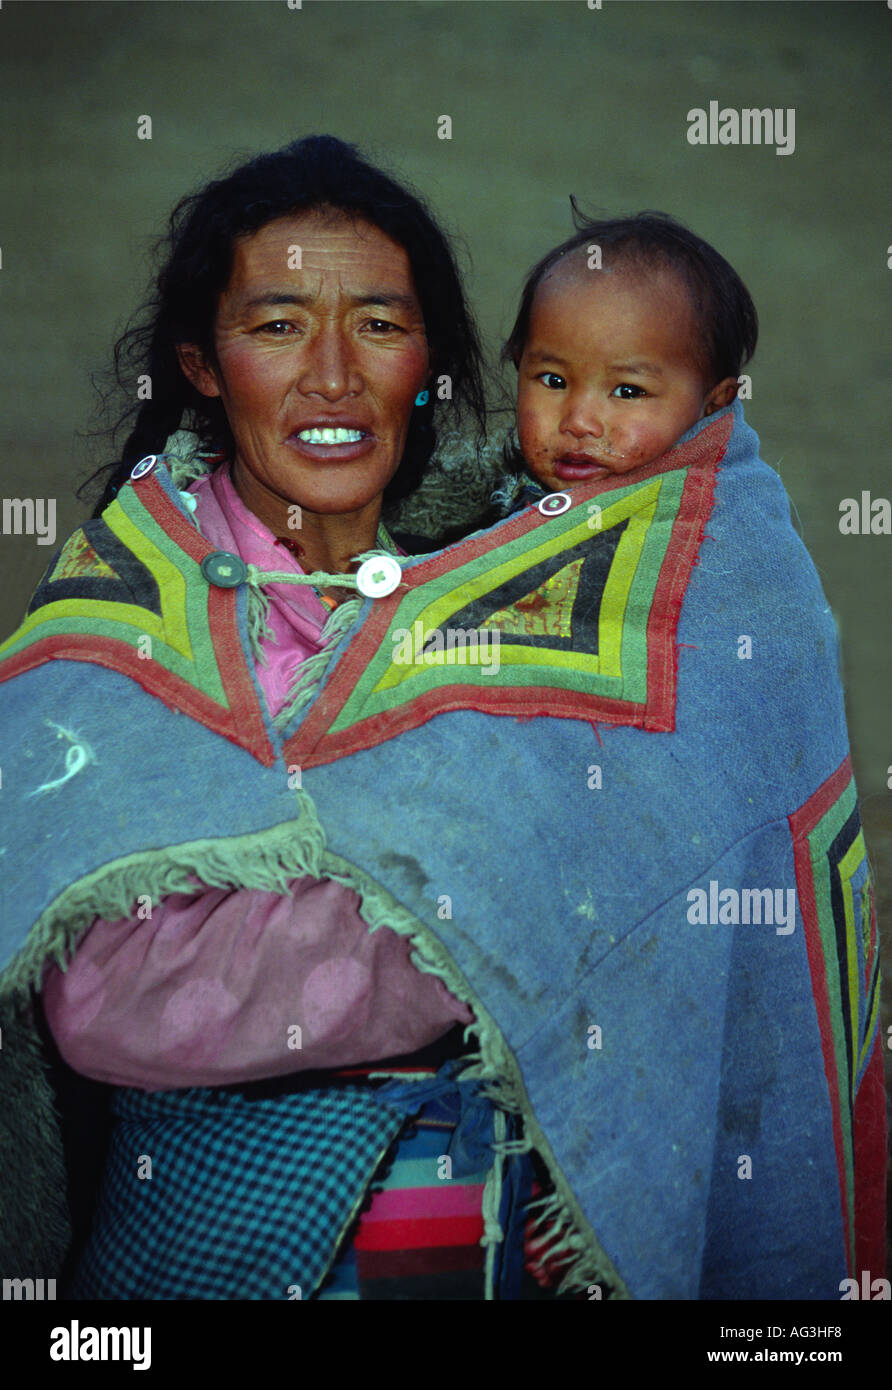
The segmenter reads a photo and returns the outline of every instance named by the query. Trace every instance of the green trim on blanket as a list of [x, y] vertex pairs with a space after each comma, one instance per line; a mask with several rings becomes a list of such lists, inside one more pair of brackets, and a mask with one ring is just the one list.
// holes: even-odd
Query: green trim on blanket
[[[593, 1283], [607, 1283], [610, 1297], [627, 1298], [631, 1296], [584, 1215], [534, 1115], [516, 1061], [497, 1026], [442, 943], [429, 928], [362, 869], [326, 849], [324, 832], [309, 794], [297, 790], [298, 818], [253, 834], [214, 841], [199, 841], [131, 855], [107, 864], [68, 888], [42, 915], [4, 974], [0, 1003], [23, 1004], [39, 986], [47, 959], [63, 966], [96, 916], [111, 920], [131, 916], [137, 898], [146, 894], [154, 902], [171, 893], [199, 893], [203, 886], [254, 889], [285, 893], [289, 878], [305, 875], [334, 880], [352, 889], [361, 897], [360, 912], [372, 931], [385, 927], [411, 939], [415, 967], [442, 979], [448, 990], [474, 1010], [476, 1021], [466, 1027], [465, 1037], [476, 1034], [480, 1050], [468, 1057], [458, 1079], [482, 1081], [484, 1094], [500, 1109], [521, 1118], [524, 1134], [523, 1140], [496, 1140], [492, 1148], [499, 1159], [534, 1147], [545, 1163], [556, 1192], [542, 1202], [538, 1222], [551, 1225], [551, 1236], [543, 1258], [560, 1259], [566, 1266], [558, 1293], [584, 1288]], [[51, 1131], [52, 1101], [48, 1080], [34, 1071], [41, 1066], [38, 1040], [35, 1033], [27, 1042], [23, 1066], [40, 1093], [32, 1129], [38, 1147], [54, 1147]], [[64, 1171], [60, 1151], [47, 1157], [43, 1178], [54, 1177], [64, 1193]], [[48, 1248], [61, 1240], [60, 1218], [56, 1216], [47, 1232]], [[42, 1212], [30, 1214], [39, 1226], [46, 1225]], [[3, 1062], [8, 1065], [8, 1049], [3, 1047]]]

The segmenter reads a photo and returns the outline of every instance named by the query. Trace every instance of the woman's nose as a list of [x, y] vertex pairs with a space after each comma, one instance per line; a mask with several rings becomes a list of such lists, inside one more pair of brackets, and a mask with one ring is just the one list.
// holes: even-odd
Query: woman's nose
[[321, 326], [306, 347], [298, 383], [301, 393], [308, 395], [319, 395], [328, 400], [335, 400], [347, 394], [355, 394], [361, 387], [359, 374], [354, 362], [349, 342], [341, 329], [336, 325]]

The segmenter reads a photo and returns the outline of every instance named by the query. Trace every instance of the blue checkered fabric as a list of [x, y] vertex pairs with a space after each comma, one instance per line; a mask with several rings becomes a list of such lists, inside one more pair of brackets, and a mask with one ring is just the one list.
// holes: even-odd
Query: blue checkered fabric
[[236, 1092], [207, 1088], [148, 1093], [128, 1088], [115, 1089], [112, 1101], [113, 1126], [99, 1204], [92, 1232], [66, 1296], [77, 1299], [248, 1299], [285, 1300], [308, 1297], [319, 1284], [375, 1170], [405, 1122], [406, 1109], [378, 1097], [373, 1087], [345, 1085], [250, 1099]]

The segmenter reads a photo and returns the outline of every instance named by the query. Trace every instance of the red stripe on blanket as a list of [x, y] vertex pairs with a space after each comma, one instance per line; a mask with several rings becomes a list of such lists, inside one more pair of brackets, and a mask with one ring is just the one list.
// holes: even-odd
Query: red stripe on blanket
[[[238, 681], [231, 678], [221, 664], [220, 673], [229, 699], [234, 701], [234, 708], [228, 710], [201, 691], [157, 662], [140, 659], [136, 648], [127, 642], [94, 634], [67, 633], [37, 639], [26, 648], [5, 660], [0, 673], [0, 683], [53, 660], [71, 660], [96, 664], [130, 678], [173, 710], [185, 714], [249, 753], [265, 766], [273, 766], [276, 756], [265, 730], [258, 705], [252, 710]], [[222, 642], [223, 653], [231, 664], [235, 661], [231, 641]], [[237, 659], [244, 664], [244, 655]]]
[[[238, 590], [221, 588], [208, 584], [208, 624], [219, 675], [229, 706], [228, 728], [221, 728], [219, 732], [248, 751], [263, 764], [269, 766], [276, 760], [265, 726], [261, 703], [251, 675], [252, 665], [246, 660], [238, 625]], [[167, 494], [154, 473], [132, 484], [140, 501], [178, 548], [198, 564], [216, 549], [181, 512]]]
[[354, 1247], [357, 1251], [421, 1249], [436, 1246], [465, 1246], [479, 1243], [484, 1231], [482, 1216], [478, 1213], [477, 1217], [449, 1217], [438, 1219], [395, 1220], [384, 1222], [369, 1222], [367, 1214], [361, 1223], [354, 1242]]
[[851, 759], [848, 754], [835, 772], [831, 774], [806, 803], [787, 817], [793, 840], [794, 863], [800, 912], [803, 920], [814, 1002], [819, 1026], [824, 1064], [831, 1106], [833, 1134], [839, 1180], [841, 1209], [847, 1266], [851, 1260], [852, 1238], [846, 1187], [846, 1160], [840, 1113], [840, 1099], [834, 1051], [833, 1022], [831, 1018], [825, 965], [820, 942], [819, 912], [815, 893], [809, 834], [841, 796], [852, 777]]
[[869, 1271], [872, 1278], [882, 1278], [886, 1272], [885, 1223], [887, 1147], [886, 1140], [886, 1103], [884, 1081], [882, 1030], [879, 1029], [869, 1064], [862, 1078], [854, 1110], [855, 1154], [855, 1211], [856, 1277], [860, 1278], [861, 1272]]

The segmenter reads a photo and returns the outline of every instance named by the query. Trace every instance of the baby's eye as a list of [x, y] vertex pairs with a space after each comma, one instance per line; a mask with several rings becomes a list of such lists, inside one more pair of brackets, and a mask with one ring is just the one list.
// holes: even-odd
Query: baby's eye
[[647, 394], [642, 387], [628, 383], [622, 383], [615, 388], [611, 395], [617, 395], [622, 399], [637, 399]]
[[558, 374], [551, 372], [543, 372], [538, 377], [549, 390], [557, 390], [564, 389], [566, 385], [565, 379]]

